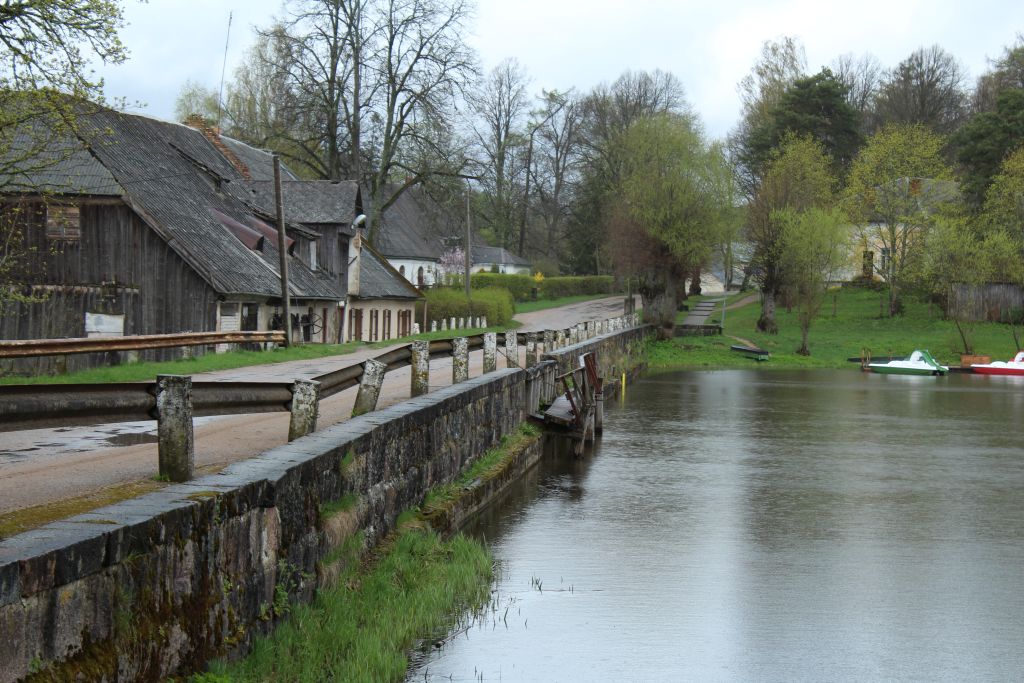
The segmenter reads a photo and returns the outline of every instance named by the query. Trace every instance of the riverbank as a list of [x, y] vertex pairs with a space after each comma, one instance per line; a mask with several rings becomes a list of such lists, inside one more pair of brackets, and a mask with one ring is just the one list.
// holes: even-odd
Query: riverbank
[[[811, 368], [857, 369], [858, 365], [847, 359], [860, 357], [863, 349], [868, 349], [873, 357], [903, 356], [918, 348], [928, 349], [942, 362], [949, 365], [959, 365], [959, 337], [952, 321], [942, 319], [938, 306], [907, 299], [905, 314], [897, 317], [880, 316], [880, 302], [887, 296], [884, 291], [847, 287], [832, 291], [811, 327], [809, 338], [810, 356], [800, 356], [794, 352], [800, 345], [800, 331], [796, 311], [788, 311], [780, 305], [777, 311], [779, 334], [769, 335], [757, 332], [755, 326], [761, 306], [757, 300], [739, 308], [727, 310], [722, 336], [706, 337], [678, 337], [672, 340], [649, 343], [647, 350], [649, 367], [653, 370], [750, 368], [756, 366], [760, 369]], [[972, 329], [976, 352], [991, 355], [994, 360], [1012, 358], [1016, 349], [1010, 325], [996, 323], [975, 323]], [[772, 354], [768, 362], [758, 362], [730, 350], [730, 345], [750, 342]], [[708, 322], [717, 323], [722, 320], [719, 310]]]

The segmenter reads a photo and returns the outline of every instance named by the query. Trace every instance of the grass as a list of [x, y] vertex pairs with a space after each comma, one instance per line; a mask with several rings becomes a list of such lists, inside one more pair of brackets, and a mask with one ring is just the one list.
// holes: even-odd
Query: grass
[[339, 345], [306, 344], [263, 351], [232, 351], [221, 354], [209, 353], [190, 359], [159, 362], [144, 362], [89, 369], [62, 375], [27, 377], [16, 376], [0, 377], [0, 384], [98, 383], [153, 381], [158, 374], [175, 374], [186, 375], [258, 365], [313, 359], [349, 353], [361, 347], [362, 343], [352, 342]]
[[[848, 358], [860, 356], [862, 349], [869, 349], [873, 357], [904, 356], [918, 348], [929, 349], [941, 363], [959, 365], [959, 342], [953, 322], [942, 319], [939, 309], [909, 298], [905, 301], [906, 309], [903, 315], [895, 317], [880, 317], [880, 300], [887, 295], [883, 292], [850, 287], [832, 291], [810, 330], [809, 341], [811, 356], [801, 356], [794, 353], [800, 344], [800, 332], [795, 311], [788, 313], [782, 305], [777, 310], [779, 335], [766, 335], [756, 331], [755, 325], [761, 306], [756, 302], [735, 310], [727, 311], [723, 337], [683, 337], [648, 344], [648, 363], [651, 368], [786, 368], [858, 368]], [[975, 351], [1000, 359], [1011, 358], [1016, 351], [1010, 327], [1000, 323], [979, 323], [974, 326]], [[731, 336], [748, 340], [771, 353], [770, 361], [758, 363], [729, 350], [730, 345], [737, 343]], [[713, 318], [720, 318], [720, 311]]]
[[554, 299], [543, 299], [535, 301], [517, 302], [515, 306], [516, 313], [526, 313], [549, 309], [571, 304], [600, 299], [618, 296], [625, 297], [624, 293], [618, 294], [601, 294], [579, 295], [570, 296]]
[[51, 522], [80, 514], [128, 499], [137, 497], [158, 489], [166, 484], [152, 480], [143, 480], [104, 488], [94, 492], [73, 498], [5, 513], [0, 515], [0, 539], [16, 535], [39, 527]]
[[278, 626], [271, 636], [257, 639], [251, 654], [241, 662], [213, 662], [208, 673], [195, 676], [192, 683], [217, 683], [225, 681], [281, 683], [297, 681], [403, 681], [408, 665], [406, 652], [424, 635], [440, 633], [450, 624], [451, 616], [466, 607], [480, 608], [487, 602], [492, 574], [492, 557], [484, 546], [459, 535], [446, 542], [435, 533], [419, 527], [405, 529], [367, 566], [354, 565], [334, 588], [320, 592], [311, 604], [291, 606], [289, 619]]
[[304, 344], [285, 349], [279, 348], [266, 351], [234, 351], [221, 354], [208, 353], [196, 358], [161, 362], [145, 362], [89, 369], [61, 375], [27, 377], [21, 376], [0, 377], [0, 385], [72, 383], [105, 383], [154, 381], [158, 374], [193, 375], [208, 372], [300, 360], [307, 360], [349, 354], [361, 348], [384, 348], [408, 343], [415, 339], [432, 340], [474, 335], [489, 331], [500, 332], [519, 327], [520, 323], [513, 321], [507, 325], [496, 327], [441, 331], [371, 343], [353, 342], [338, 345]]
[[503, 437], [498, 446], [485, 452], [460, 474], [457, 480], [447, 485], [436, 487], [428, 492], [423, 507], [422, 515], [430, 519], [434, 510], [442, 510], [451, 506], [459, 499], [463, 490], [477, 480], [486, 481], [501, 473], [514, 456], [540, 436], [540, 432], [538, 428], [528, 423], [522, 423], [516, 431]]

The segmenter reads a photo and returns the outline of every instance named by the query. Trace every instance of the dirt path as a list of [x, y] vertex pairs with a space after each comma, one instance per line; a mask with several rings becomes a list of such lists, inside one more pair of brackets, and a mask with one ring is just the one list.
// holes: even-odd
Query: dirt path
[[[111, 485], [148, 479], [158, 471], [154, 421], [83, 427], [68, 427], [0, 433], [0, 513], [79, 496]], [[197, 418], [194, 425], [196, 467], [214, 470], [285, 443], [290, 415], [284, 412], [234, 416]], [[331, 370], [347, 367], [382, 353], [387, 349], [364, 349], [341, 356], [249, 367], [194, 375], [194, 379], [208, 381], [287, 381], [315, 376]], [[526, 331], [570, 326], [579, 322], [622, 315], [623, 299], [615, 296], [517, 316]], [[353, 387], [321, 402], [319, 424], [321, 428], [349, 419], [357, 391]], [[411, 370], [406, 368], [387, 373], [377, 406], [386, 407], [410, 397]], [[449, 386], [452, 381], [451, 358], [441, 358], [431, 361], [430, 387]], [[470, 376], [478, 376], [482, 371], [482, 353], [470, 354]], [[503, 355], [499, 352], [499, 369], [507, 366]], [[525, 349], [520, 346], [520, 364], [525, 361]]]

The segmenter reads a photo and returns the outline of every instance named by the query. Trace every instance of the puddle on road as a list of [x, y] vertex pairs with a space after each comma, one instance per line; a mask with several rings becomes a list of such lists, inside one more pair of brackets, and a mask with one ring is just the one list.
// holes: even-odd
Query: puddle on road
[[157, 434], [146, 432], [141, 433], [125, 433], [112, 435], [102, 440], [104, 444], [114, 447], [128, 446], [149, 443], [157, 443], [158, 439]]

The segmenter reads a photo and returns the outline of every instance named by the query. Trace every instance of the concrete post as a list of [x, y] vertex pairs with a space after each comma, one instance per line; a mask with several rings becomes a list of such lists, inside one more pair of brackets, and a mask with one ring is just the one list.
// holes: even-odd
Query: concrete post
[[375, 410], [387, 365], [373, 359], [367, 359], [363, 364], [363, 372], [352, 413], [352, 418]]
[[506, 330], [505, 335], [505, 339], [507, 367], [512, 368], [512, 367], [519, 368], [518, 345], [517, 333], [513, 330]]
[[452, 354], [453, 384], [463, 382], [469, 379], [469, 374], [468, 339], [465, 337], [457, 337], [452, 340]]
[[441, 322], [441, 331], [447, 331], [448, 329], [448, 323], [447, 319], [442, 319]]
[[487, 332], [483, 334], [483, 373], [493, 372], [497, 370], [497, 334], [493, 332]]
[[315, 431], [317, 426], [320, 383], [312, 380], [301, 379], [295, 381], [292, 386], [291, 415], [290, 419], [288, 440], [291, 441]]
[[438, 324], [437, 320], [432, 320], [431, 322], [430, 331], [433, 332], [437, 332], [438, 330]]
[[526, 367], [529, 368], [537, 365], [539, 361], [537, 343], [537, 334], [534, 332], [527, 333], [526, 348]]
[[411, 391], [411, 396], [414, 397], [426, 394], [429, 390], [429, 342], [425, 340], [416, 340], [411, 343], [411, 366], [412, 370]]
[[566, 344], [566, 339], [564, 330], [560, 329], [555, 331], [555, 348], [559, 349], [563, 348]]
[[484, 328], [488, 327], [487, 319], [485, 315], [483, 318], [482, 316], [481, 326]]
[[182, 482], [192, 480], [194, 473], [194, 442], [192, 412], [192, 377], [173, 375], [158, 375], [156, 399], [158, 419], [158, 449], [159, 477], [175, 482]]
[[411, 333], [413, 335], [419, 335], [420, 333], [420, 324], [418, 323], [414, 323], [412, 324]]
[[555, 334], [554, 331], [549, 329], [543, 332], [543, 353], [549, 353], [554, 350], [555, 346], [554, 345]]
[[449, 329], [451, 330], [455, 330], [457, 329], [456, 324], [456, 318], [451, 316], [450, 320]]

